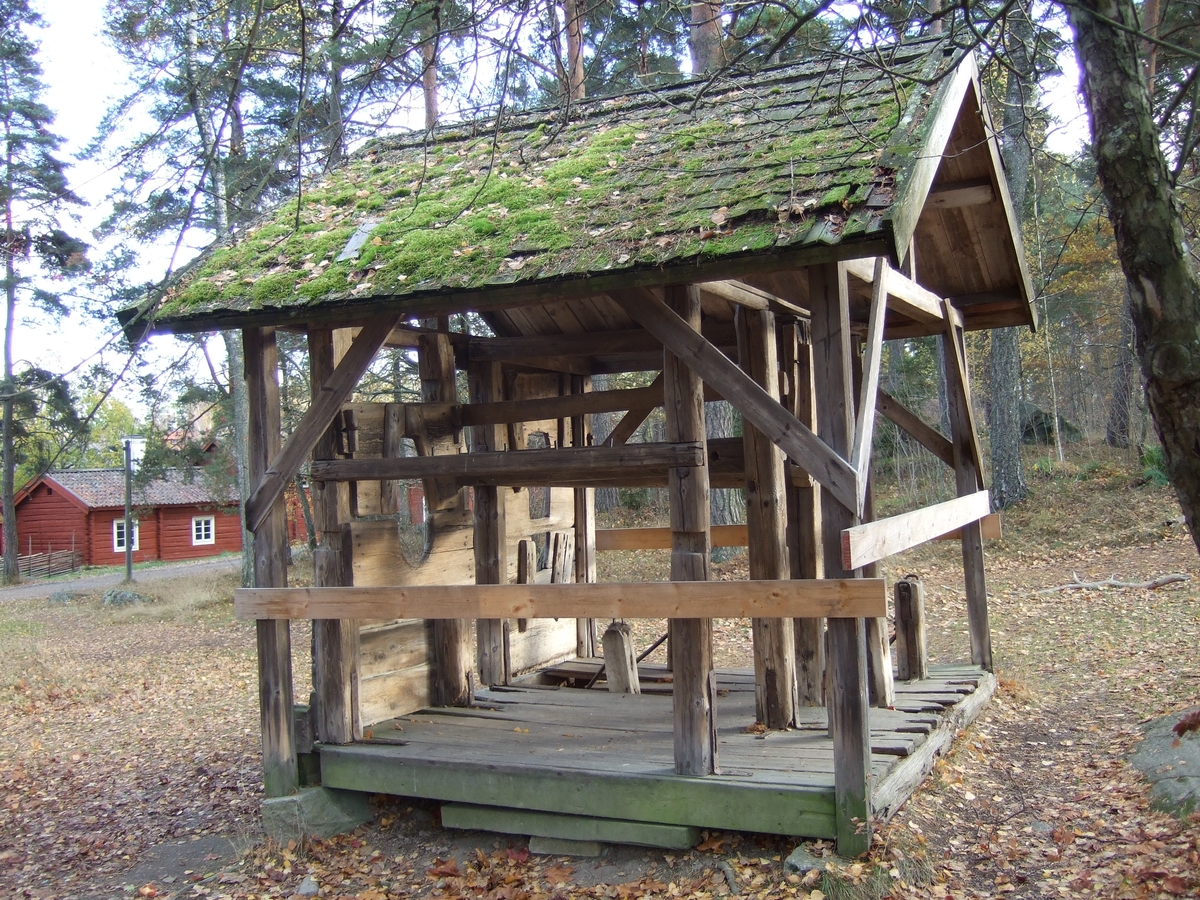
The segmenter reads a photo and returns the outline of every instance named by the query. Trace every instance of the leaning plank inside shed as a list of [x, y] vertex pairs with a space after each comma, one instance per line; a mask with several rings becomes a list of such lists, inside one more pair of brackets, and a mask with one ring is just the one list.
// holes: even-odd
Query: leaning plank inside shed
[[[652, 833], [683, 842], [701, 826], [835, 837], [843, 854], [867, 849], [872, 818], [891, 814], [994, 685], [981, 547], [987, 508], [962, 337], [966, 330], [1035, 324], [1022, 249], [973, 59], [936, 40], [647, 91], [377, 140], [229, 242], [212, 248], [150, 304], [121, 313], [128, 333], [243, 328], [251, 393], [253, 484], [245, 515], [256, 540], [255, 589], [237, 594], [237, 614], [258, 620], [267, 795], [288, 795], [299, 778], [292, 708], [289, 620], [314, 619], [315, 748], [324, 785], [438, 798], [456, 821], [493, 821], [505, 809], [522, 810], [523, 828], [574, 828], [584, 814], [594, 834]], [[883, 582], [871, 576], [878, 558], [939, 534], [941, 522], [962, 541], [972, 661], [892, 688]], [[959, 500], [900, 519], [871, 522], [870, 453], [876, 412], [896, 422], [954, 470]], [[641, 695], [514, 688], [519, 673], [552, 665], [569, 681], [595, 681], [598, 618], [667, 616], [671, 671], [645, 670]], [[944, 343], [952, 430], [944, 435], [878, 388], [883, 340], [930, 335]], [[308, 463], [320, 540], [313, 589], [287, 589], [278, 525], [281, 490]], [[592, 500], [595, 487], [667, 487], [671, 525], [662, 532], [598, 536]], [[307, 333], [314, 399], [295, 431], [279, 446], [274, 340], [277, 328]], [[645, 541], [671, 548], [671, 584], [594, 584], [597, 548]], [[373, 405], [354, 398], [355, 385], [383, 347], [412, 352], [420, 370], [420, 400]], [[714, 672], [710, 643], [713, 616], [753, 617], [754, 672]], [[404, 553], [395, 524], [401, 479], [420, 481], [425, 499], [425, 550]], [[745, 486], [752, 510], [745, 530], [710, 528], [709, 488]], [[752, 581], [707, 583], [711, 546], [749, 543]], [[704, 402], [727, 399], [743, 419], [742, 438], [706, 439]], [[633, 441], [641, 422], [662, 406], [665, 441]], [[638, 389], [600, 388], [595, 375], [646, 372]], [[590, 417], [604, 411], [622, 416], [603, 444], [593, 440]], [[756, 720], [780, 738], [766, 743], [744, 733]], [[404, 744], [378, 737], [390, 720], [404, 730]], [[464, 313], [482, 316], [485, 333], [465, 333]]]

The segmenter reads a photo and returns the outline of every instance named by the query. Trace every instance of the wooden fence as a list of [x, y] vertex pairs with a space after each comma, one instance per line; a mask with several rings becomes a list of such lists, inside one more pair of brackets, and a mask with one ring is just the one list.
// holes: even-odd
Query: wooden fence
[[50, 576], [74, 571], [83, 565], [82, 552], [77, 550], [63, 550], [27, 555], [18, 557], [18, 565], [21, 576], [26, 577]]

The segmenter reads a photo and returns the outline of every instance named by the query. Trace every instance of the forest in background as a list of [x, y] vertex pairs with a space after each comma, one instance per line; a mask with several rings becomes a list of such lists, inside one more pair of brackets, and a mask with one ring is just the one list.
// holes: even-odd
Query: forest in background
[[[212, 437], [226, 455], [244, 446], [240, 335], [234, 332], [176, 340], [170, 356], [142, 357], [130, 346], [121, 364], [57, 372], [15, 360], [13, 326], [24, 307], [96, 319], [111, 331], [114, 311], [146, 296], [146, 258], [169, 258], [151, 282], [169, 277], [205, 242], [230, 236], [265, 208], [292, 196], [373, 136], [537, 105], [559, 105], [717, 72], [823, 57], [938, 31], [979, 54], [1015, 202], [1019, 209], [1041, 325], [1038, 334], [1016, 329], [968, 337], [977, 406], [993, 454], [992, 491], [1001, 505], [1018, 501], [1024, 492], [1020, 441], [1103, 440], [1112, 446], [1150, 448], [1158, 441], [1140, 383], [1128, 291], [1113, 230], [1083, 134], [1074, 155], [1051, 152], [1043, 86], [1069, 52], [1068, 9], [1053, 3], [980, 3], [944, 9], [937, 3], [745, 3], [511, 0], [392, 2], [388, 0], [231, 0], [109, 3], [107, 38], [129, 63], [131, 81], [87, 153], [119, 176], [103, 204], [104, 224], [93, 234], [75, 234], [71, 212], [80, 206], [54, 132], [54, 112], [40, 103], [37, 8], [28, 0], [0, 0], [0, 115], [10, 150], [0, 169], [7, 219], [5, 244], [7, 311], [3, 381], [4, 519], [9, 528], [14, 490], [49, 467], [119, 466], [119, 436], [137, 431], [150, 437], [146, 470], [196, 460], [202, 441]], [[1153, 0], [1135, 11], [1152, 24], [1140, 33], [1147, 82], [1153, 89], [1160, 143], [1171, 166], [1189, 245], [1195, 244], [1195, 184], [1196, 6]], [[883, 378], [890, 392], [936, 424], [944, 416], [937, 344], [929, 340], [889, 343]], [[386, 351], [361, 387], [361, 399], [419, 399], [415, 362], [406, 351]], [[303, 337], [280, 335], [285, 431], [298, 421], [310, 397]], [[877, 431], [882, 460], [917, 490], [937, 490], [916, 478], [920, 457], [888, 426]], [[740, 427], [731, 410], [710, 404], [711, 435], [737, 434]], [[725, 522], [739, 518], [737, 493], [714, 504]], [[113, 395], [118, 384], [140, 396], [139, 415]], [[483, 321], [459, 316], [450, 327], [487, 334]]]

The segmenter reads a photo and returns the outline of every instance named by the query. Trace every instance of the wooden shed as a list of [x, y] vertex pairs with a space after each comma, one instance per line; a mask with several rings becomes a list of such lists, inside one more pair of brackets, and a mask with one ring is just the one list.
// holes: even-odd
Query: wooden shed
[[[129, 333], [242, 327], [251, 407], [252, 494], [246, 516], [255, 535], [256, 587], [237, 592], [237, 615], [257, 620], [266, 794], [293, 793], [316, 753], [323, 785], [441, 799], [444, 821], [653, 843], [688, 842], [701, 826], [835, 838], [843, 854], [867, 849], [872, 818], [890, 814], [993, 686], [980, 524], [989, 511], [969, 393], [963, 331], [1035, 324], [1023, 252], [975, 62], [944, 42], [928, 41], [529, 112], [514, 112], [374, 142], [229, 243], [213, 248], [151, 305], [122, 313]], [[969, 613], [969, 660], [891, 688], [884, 581], [871, 575], [878, 559], [950, 531], [961, 538]], [[670, 694], [609, 693], [523, 682], [518, 673], [572, 657], [565, 669], [596, 671], [596, 623], [627, 616], [670, 619]], [[670, 528], [602, 538], [601, 546], [670, 546], [670, 583], [595, 584], [594, 487], [664, 485], [670, 496]], [[887, 415], [956, 472], [958, 500], [870, 522], [870, 450], [876, 413]], [[936, 334], [943, 343], [953, 432], [944, 436], [878, 388], [883, 340]], [[314, 589], [287, 588], [282, 490], [309, 459], [319, 539]], [[710, 582], [710, 487], [745, 486], [749, 523], [718, 541], [749, 543], [749, 582]], [[300, 426], [281, 442], [275, 329], [306, 332], [315, 393]], [[420, 362], [421, 403], [353, 403], [355, 385], [382, 347], [410, 348]], [[405, 557], [394, 524], [397, 479], [422, 478], [430, 511], [424, 559]], [[714, 672], [711, 649], [712, 617], [753, 617], [754, 672]], [[314, 706], [309, 720], [294, 717], [289, 621], [314, 619]], [[725, 398], [742, 414], [744, 438], [705, 441], [704, 400]], [[666, 441], [629, 443], [639, 424], [657, 407], [665, 409]], [[648, 371], [644, 388], [592, 390], [593, 375]], [[530, 561], [530, 539], [549, 533], [559, 548], [546, 572]], [[592, 414], [625, 413], [602, 445], [591, 437]], [[490, 334], [463, 333], [464, 313], [479, 314]], [[414, 440], [418, 456], [401, 456], [402, 438]], [[528, 488], [550, 490], [531, 504]]]
[[[63, 470], [48, 472], [26, 485], [15, 497], [19, 553], [27, 555], [73, 550], [80, 554], [83, 566], [121, 565], [125, 559], [125, 476], [123, 468]], [[167, 469], [149, 482], [135, 484], [131, 495], [135, 512], [132, 536], [134, 561], [197, 559], [242, 549], [242, 533], [236, 498], [229, 489], [214, 486], [197, 470]]]

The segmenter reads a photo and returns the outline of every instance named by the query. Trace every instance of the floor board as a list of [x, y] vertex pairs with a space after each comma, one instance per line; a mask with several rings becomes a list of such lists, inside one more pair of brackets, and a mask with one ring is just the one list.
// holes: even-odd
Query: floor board
[[[795, 730], [755, 733], [752, 671], [719, 670], [717, 682], [718, 775], [701, 778], [674, 775], [671, 696], [654, 694], [630, 695], [567, 687], [507, 687], [477, 691], [475, 708], [426, 710], [371, 726], [357, 745], [321, 746], [322, 779], [326, 786], [425, 797], [435, 800], [656, 823], [821, 837], [833, 837], [833, 750], [823, 708], [804, 708]], [[889, 816], [910, 794], [956, 733], [978, 713], [994, 688], [995, 679], [974, 667], [957, 665], [932, 668], [929, 680], [897, 684], [895, 709], [870, 709], [871, 771], [878, 815]], [[576, 660], [550, 670], [567, 672], [576, 683], [590, 679], [598, 665], [589, 660]], [[661, 687], [669, 676], [661, 667], [642, 665], [640, 675]]]

